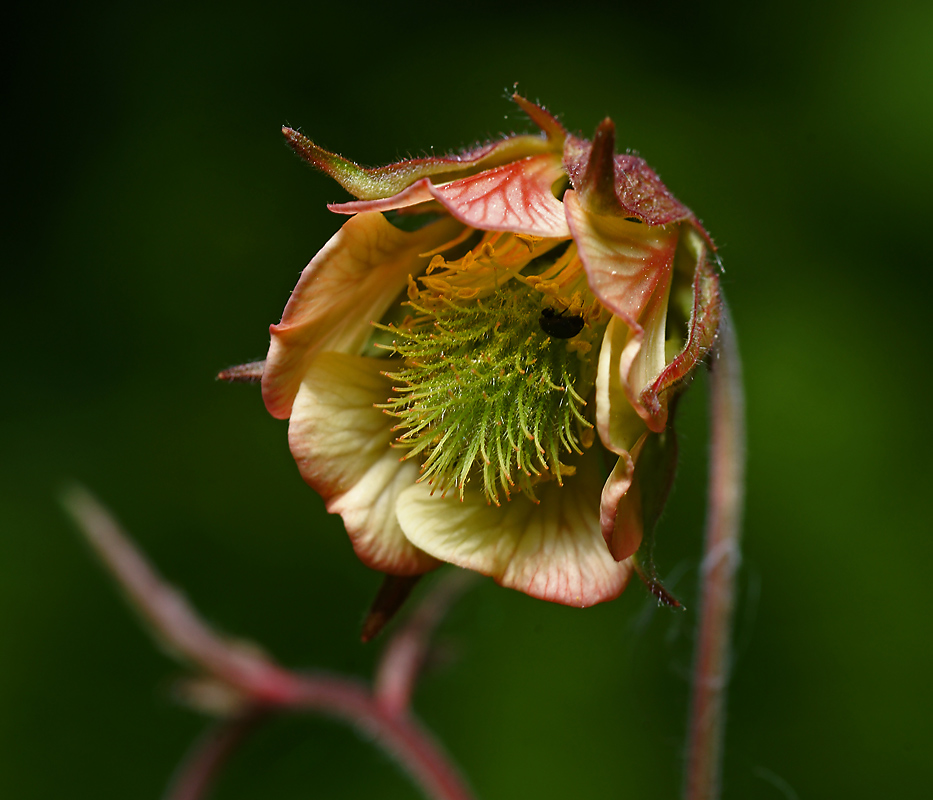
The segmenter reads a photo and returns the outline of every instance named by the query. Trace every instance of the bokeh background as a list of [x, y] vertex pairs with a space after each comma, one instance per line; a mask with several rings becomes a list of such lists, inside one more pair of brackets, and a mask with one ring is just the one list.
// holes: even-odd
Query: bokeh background
[[[0, 307], [5, 373], [0, 409], [0, 795], [10, 798], [155, 798], [206, 719], [172, 701], [171, 686], [181, 670], [153, 646], [56, 503], [63, 483], [78, 479], [109, 505], [165, 573], [221, 629], [259, 641], [286, 663], [369, 676], [378, 646], [358, 643], [358, 626], [379, 579], [356, 561], [339, 524], [300, 479], [287, 449], [285, 424], [266, 415], [257, 388], [214, 383], [217, 369], [265, 355], [268, 325], [276, 321], [300, 270], [341, 222], [324, 208], [344, 193], [296, 159], [281, 141], [280, 125], [299, 126], [323, 145], [369, 165], [531, 128], [507, 99], [514, 85], [587, 136], [606, 114], [616, 119], [621, 146], [638, 150], [706, 224], [719, 244], [745, 361], [749, 412], [749, 470], [746, 538], [726, 755], [725, 798], [925, 798], [933, 781], [930, 623], [931, 511], [929, 323], [933, 197], [933, 5], [921, 2], [788, 2], [629, 4], [514, 7], [329, 4], [32, 4], [8, 15], [5, 60], [5, 252]], [[484, 582], [457, 606], [440, 631], [447, 658], [421, 682], [415, 708], [447, 746], [482, 798], [675, 798], [679, 789], [704, 501], [705, 381], [701, 379], [682, 405], [680, 477], [659, 535], [659, 567], [690, 608], [681, 615], [658, 609], [638, 584], [610, 604], [583, 611], [547, 605]], [[270, 724], [246, 745], [218, 786], [216, 798], [412, 798], [417, 793], [391, 762], [347, 729], [325, 720], [294, 717]]]

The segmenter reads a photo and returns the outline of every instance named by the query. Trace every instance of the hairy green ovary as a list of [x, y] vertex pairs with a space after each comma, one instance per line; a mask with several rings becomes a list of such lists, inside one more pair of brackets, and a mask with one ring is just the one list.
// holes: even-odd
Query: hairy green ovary
[[[593, 393], [598, 338], [605, 324], [597, 304], [582, 305], [578, 291], [573, 299], [550, 296], [537, 290], [541, 280], [511, 275], [503, 285], [465, 300], [462, 292], [444, 291], [444, 281], [424, 279], [433, 289], [419, 291], [412, 282], [407, 303], [411, 313], [403, 322], [379, 326], [392, 342], [379, 345], [399, 357], [400, 365], [383, 373], [395, 383], [393, 396], [379, 406], [398, 420], [395, 446], [407, 451], [403, 458], [421, 459], [421, 478], [443, 493], [456, 486], [462, 498], [468, 480], [480, 476], [488, 501], [500, 505], [500, 494], [508, 499], [516, 487], [535, 502], [534, 485], [548, 479], [560, 483], [575, 471], [570, 461], [592, 443], [594, 436], [586, 401]], [[569, 339], [556, 338], [543, 331], [540, 322], [545, 307], [551, 316], [576, 312], [587, 320], [581, 332]]]

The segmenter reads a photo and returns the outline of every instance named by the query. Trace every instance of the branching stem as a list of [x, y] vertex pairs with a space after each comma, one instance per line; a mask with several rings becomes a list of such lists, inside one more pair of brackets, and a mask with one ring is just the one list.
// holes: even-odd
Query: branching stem
[[[169, 650], [226, 689], [231, 702], [239, 706], [239, 714], [210, 733], [195, 747], [173, 781], [165, 800], [205, 800], [222, 766], [256, 724], [271, 712], [317, 712], [345, 721], [368, 736], [394, 758], [431, 800], [472, 800], [466, 784], [434, 738], [408, 711], [407, 702], [385, 703], [362, 681], [323, 673], [301, 673], [288, 670], [255, 648], [228, 640], [213, 630], [179, 592], [165, 581], [121, 529], [110, 513], [85, 490], [73, 487], [62, 499], [87, 539], [143, 618], [151, 625], [153, 633]], [[416, 666], [398, 668], [412, 679]]]

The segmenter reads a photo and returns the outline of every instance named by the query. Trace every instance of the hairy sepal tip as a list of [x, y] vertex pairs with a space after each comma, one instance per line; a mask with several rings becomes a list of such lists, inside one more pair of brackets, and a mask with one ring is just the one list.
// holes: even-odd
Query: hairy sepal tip
[[620, 215], [624, 213], [616, 192], [615, 163], [615, 126], [612, 120], [606, 117], [597, 128], [594, 136], [591, 153], [583, 179], [581, 189], [582, 201], [590, 213]]

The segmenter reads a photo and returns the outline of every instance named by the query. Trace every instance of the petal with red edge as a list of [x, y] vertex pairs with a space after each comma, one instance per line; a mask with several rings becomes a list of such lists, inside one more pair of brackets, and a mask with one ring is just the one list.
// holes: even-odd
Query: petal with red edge
[[547, 238], [568, 238], [570, 234], [562, 204], [554, 194], [553, 186], [566, 177], [558, 154], [548, 154], [528, 158], [442, 185], [432, 185], [430, 190], [434, 197], [442, 203], [453, 216], [469, 226], [486, 230], [498, 230]]
[[462, 225], [447, 218], [411, 233], [398, 230], [377, 213], [357, 215], [346, 222], [304, 270], [286, 306], [281, 323], [271, 327], [272, 340], [262, 379], [263, 398], [269, 413], [278, 418], [287, 418], [299, 386], [313, 359], [323, 350], [359, 353], [371, 334], [370, 321], [380, 319], [405, 286], [409, 274], [417, 274], [424, 269], [429, 259], [420, 255], [456, 237]]
[[663, 394], [688, 376], [709, 351], [715, 341], [721, 314], [721, 303], [719, 291], [719, 277], [712, 265], [707, 261], [705, 243], [698, 233], [687, 227], [685, 241], [694, 243], [695, 247], [689, 249], [696, 263], [693, 284], [693, 301], [686, 342], [682, 350], [641, 393], [640, 403], [652, 413], [658, 413], [661, 407]]
[[622, 453], [603, 488], [600, 504], [600, 521], [602, 533], [613, 557], [618, 561], [622, 561], [635, 553], [642, 541], [643, 532], [640, 494], [636, 478], [635, 464], [643, 445], [649, 435], [646, 431], [632, 449], [632, 453]]
[[412, 461], [400, 461], [398, 452], [390, 446], [393, 437], [391, 419], [373, 404], [384, 402], [391, 392], [391, 381], [380, 374], [386, 363], [382, 360], [326, 351], [316, 359], [305, 376], [294, 402], [289, 427], [290, 448], [304, 480], [322, 496], [329, 512], [341, 515], [358, 557], [370, 567], [390, 574], [403, 575], [419, 574], [436, 566], [436, 561], [410, 543], [401, 530], [395, 512], [398, 496], [417, 481], [418, 469]]
[[595, 458], [583, 458], [577, 475], [560, 487], [555, 484], [536, 486], [541, 503], [537, 505], [521, 495], [498, 507], [490, 505], [482, 491], [468, 489], [464, 498], [432, 496], [430, 486], [422, 482], [404, 491], [399, 498], [397, 514], [406, 536], [416, 545], [437, 558], [490, 576], [503, 586], [519, 590], [537, 598], [573, 606], [584, 607], [615, 598], [623, 591], [633, 571], [631, 561], [618, 563], [611, 556], [601, 533], [598, 514], [599, 492]]
[[376, 211], [383, 212], [407, 208], [427, 202], [434, 202], [434, 197], [431, 192], [429, 179], [425, 178], [414, 183], [398, 193], [390, 197], [376, 200], [360, 200], [341, 203], [328, 204], [328, 209], [335, 213], [348, 214], [354, 214], [366, 211]]

